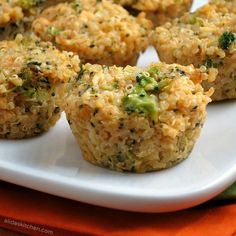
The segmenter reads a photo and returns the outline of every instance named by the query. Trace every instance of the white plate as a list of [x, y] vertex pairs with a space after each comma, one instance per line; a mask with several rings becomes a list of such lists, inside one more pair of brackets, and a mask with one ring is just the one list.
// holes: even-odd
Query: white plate
[[[236, 134], [236, 100], [227, 102], [210, 105], [208, 109], [209, 115], [202, 132], [201, 136], [189, 158], [185, 161], [170, 169], [154, 173], [140, 174], [119, 173], [94, 166], [84, 161], [80, 155], [80, 151], [71, 133], [64, 116], [54, 128], [42, 136], [32, 139], [15, 141], [3, 140], [0, 141], [0, 179], [23, 186], [60, 196], [84, 202], [107, 207], [132, 211], [153, 212], [164, 212], [182, 209], [199, 204], [210, 199], [218, 194], [230, 185], [236, 180], [236, 150], [235, 146]], [[155, 55], [150, 50], [139, 63], [142, 64], [154, 59]]]

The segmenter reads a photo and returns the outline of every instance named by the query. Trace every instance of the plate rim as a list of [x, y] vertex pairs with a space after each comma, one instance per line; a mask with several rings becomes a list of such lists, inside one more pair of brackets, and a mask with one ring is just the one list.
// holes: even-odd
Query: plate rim
[[[156, 191], [152, 191], [147, 194], [143, 191], [137, 193], [137, 191], [122, 192], [117, 189], [108, 190], [107, 188], [101, 188], [92, 184], [88, 185], [87, 186], [86, 181], [77, 181], [75, 186], [75, 180], [68, 182], [70, 178], [64, 175], [59, 181], [55, 179], [58, 174], [49, 174], [51, 178], [40, 176], [43, 172], [38, 170], [33, 173], [27, 173], [23, 171], [15, 170], [18, 168], [14, 168], [14, 164], [7, 165], [5, 162], [0, 160], [0, 166], [1, 180], [39, 191], [58, 196], [94, 205], [116, 209], [121, 210], [125, 210], [137, 212], [153, 213], [168, 212], [185, 209], [202, 203], [216, 196], [232, 184], [233, 184], [236, 178], [236, 165], [232, 167], [229, 171], [220, 176], [210, 183], [202, 187], [189, 192], [180, 193], [173, 195], [156, 193]], [[61, 191], [61, 187], [74, 192], [69, 196]], [[133, 204], [127, 205], [126, 202], [130, 202], [131, 200], [136, 205], [135, 209]], [[101, 196], [110, 200], [106, 202], [102, 201]], [[119, 199], [119, 201], [111, 204], [111, 200], [117, 201], [115, 200]], [[84, 196], [90, 193], [94, 195], [87, 197]], [[149, 204], [153, 204], [153, 208], [150, 208]], [[46, 185], [44, 184], [40, 186], [43, 181]], [[10, 174], [14, 171], [14, 175]], [[169, 204], [168, 208], [165, 204]], [[25, 169], [32, 169], [28, 167]]]

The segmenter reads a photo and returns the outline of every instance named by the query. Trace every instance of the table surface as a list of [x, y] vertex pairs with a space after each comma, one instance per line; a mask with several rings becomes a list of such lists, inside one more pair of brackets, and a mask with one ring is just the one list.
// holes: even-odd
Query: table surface
[[[23, 227], [18, 227], [12, 224], [5, 224], [3, 219], [11, 219], [16, 222], [21, 222], [48, 230], [52, 231], [56, 235], [104, 235], [119, 236], [117, 235], [128, 236], [144, 235], [148, 236], [155, 235], [157, 231], [159, 236], [176, 235], [202, 235], [223, 236], [236, 235], [236, 200], [219, 201], [211, 201], [197, 207], [182, 211], [162, 214], [150, 214], [126, 212], [89, 205], [32, 190], [0, 181], [0, 219], [0, 226], [8, 228], [28, 234], [34, 234], [35, 230], [28, 230]], [[0, 228], [0, 236], [19, 236], [25, 235], [4, 230]]]
[[27, 236], [24, 234], [15, 232], [1, 228], [0, 229], [0, 235], [9, 236]]

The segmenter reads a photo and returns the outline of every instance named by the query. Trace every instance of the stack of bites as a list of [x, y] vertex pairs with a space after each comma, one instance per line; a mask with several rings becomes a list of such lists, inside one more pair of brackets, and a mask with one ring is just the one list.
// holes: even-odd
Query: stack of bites
[[[218, 100], [236, 97], [235, 66], [235, 1], [213, 0], [195, 13], [188, 13], [177, 19], [172, 19], [188, 11], [191, 5], [192, 0], [175, 1], [147, 0], [149, 1], [87, 0], [63, 1], [24, 0], [0, 1], [0, 11], [5, 12], [0, 17], [0, 25], [4, 34], [0, 37], [8, 40], [0, 42], [0, 138], [22, 138], [34, 136], [48, 130], [59, 119], [61, 111], [65, 110], [69, 124], [81, 148], [84, 158], [94, 164], [120, 171], [146, 172], [170, 167], [184, 159], [189, 155], [199, 135], [206, 116], [206, 108], [214, 91], [213, 99]], [[135, 67], [139, 54], [148, 47], [151, 39], [162, 60], [168, 63], [178, 63], [186, 66], [175, 64], [156, 63], [144, 68]], [[132, 16], [123, 6], [136, 10], [136, 16]], [[153, 25], [162, 25], [153, 30]], [[21, 34], [14, 38], [17, 33]]]

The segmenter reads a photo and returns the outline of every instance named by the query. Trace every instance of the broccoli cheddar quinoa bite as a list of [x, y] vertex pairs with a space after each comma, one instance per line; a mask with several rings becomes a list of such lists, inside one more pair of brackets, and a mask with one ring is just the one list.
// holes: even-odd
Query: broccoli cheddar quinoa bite
[[59, 95], [60, 85], [67, 81], [71, 77], [76, 76], [79, 69], [79, 58], [71, 53], [59, 51], [49, 43], [41, 43], [37, 41], [32, 41], [28, 39], [23, 39], [21, 35], [18, 35], [15, 41], [1, 41], [0, 44], [0, 138], [10, 138], [8, 139], [25, 138], [35, 136], [47, 130], [56, 123], [60, 116], [61, 110], [59, 106]]
[[60, 49], [74, 52], [78, 54], [82, 62], [95, 63], [109, 65], [120, 65], [135, 64], [140, 53], [147, 48], [149, 40], [148, 41], [149, 29], [153, 26], [150, 21], [145, 19], [143, 13], [136, 18], [132, 16], [124, 9], [120, 6], [112, 3], [106, 0], [99, 1], [93, 0], [77, 0], [71, 3], [59, 4], [46, 9], [42, 13], [33, 23], [33, 32], [43, 40], [52, 42]]
[[189, 11], [192, 4], [193, 0], [177, 0], [179, 1], [173, 0], [114, 0], [112, 1], [116, 3], [127, 7], [138, 11], [142, 11], [146, 13], [147, 18], [151, 20], [156, 25], [161, 25], [172, 19], [182, 15], [186, 12]]
[[31, 18], [32, 20], [33, 12], [31, 11], [35, 11], [36, 8], [40, 5], [43, 0], [0, 0], [0, 40], [9, 39], [13, 39], [18, 33], [22, 33], [26, 32], [29, 28], [30, 23], [29, 23]]
[[232, 12], [236, 13], [236, 0], [209, 0], [209, 3], [216, 6], [217, 7], [219, 11], [223, 12], [227, 12], [229, 9], [231, 13]]
[[145, 69], [128, 66], [124, 68], [114, 66], [110, 67], [87, 64], [81, 67], [78, 77], [68, 83], [67, 91], [63, 105], [70, 126], [81, 148], [84, 158], [93, 164], [119, 171], [145, 172], [167, 168], [174, 165], [188, 157], [199, 135], [206, 116], [206, 105], [211, 101], [210, 96], [213, 91], [204, 92], [200, 82], [208, 78], [207, 74], [203, 73], [192, 66], [185, 67], [174, 64], [170, 65], [160, 63], [151, 65]]
[[23, 12], [21, 7], [14, 4], [14, 1], [2, 0], [0, 0], [0, 40], [4, 39], [5, 38], [9, 35], [13, 33], [13, 29], [17, 28], [19, 23], [23, 20], [24, 16]]
[[33, 21], [40, 12], [45, 8], [51, 5], [61, 2], [65, 2], [67, 0], [10, 0], [0, 0], [0, 40], [5, 40], [14, 39], [17, 34], [29, 34], [31, 30], [31, 25]]
[[15, 5], [13, 1], [4, 0], [0, 0], [0, 27], [3, 27], [11, 23], [14, 23], [19, 21], [23, 18], [23, 14], [22, 9], [21, 7]]
[[221, 0], [214, 4], [213, 2], [202, 7], [194, 13], [185, 14], [184, 16], [169, 23], [167, 23], [161, 27], [157, 27], [152, 36], [152, 41], [158, 52], [161, 59], [162, 60], [168, 63], [177, 63], [185, 65], [191, 64], [204, 70], [212, 73], [218, 69], [218, 75], [216, 80], [212, 82], [204, 82], [203, 86], [207, 89], [214, 86], [215, 92], [212, 98], [215, 101], [236, 98], [236, 15], [234, 11], [235, 2], [225, 1]]

